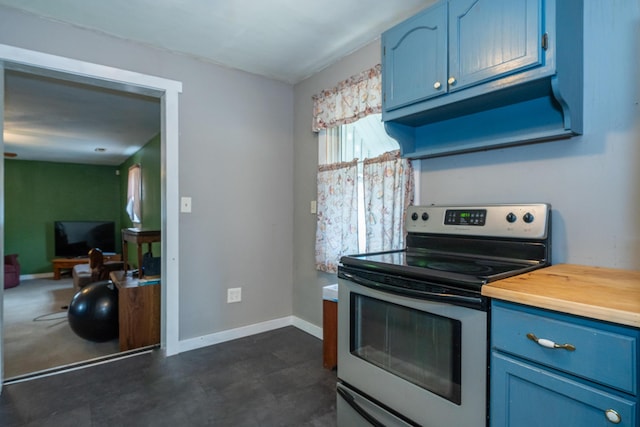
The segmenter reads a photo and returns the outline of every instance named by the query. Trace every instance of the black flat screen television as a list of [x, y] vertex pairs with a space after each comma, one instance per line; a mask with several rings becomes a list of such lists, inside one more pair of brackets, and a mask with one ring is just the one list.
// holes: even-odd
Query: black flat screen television
[[111, 253], [115, 252], [115, 221], [54, 221], [54, 233], [55, 257], [81, 257], [88, 256], [89, 249], [98, 248], [104, 253]]

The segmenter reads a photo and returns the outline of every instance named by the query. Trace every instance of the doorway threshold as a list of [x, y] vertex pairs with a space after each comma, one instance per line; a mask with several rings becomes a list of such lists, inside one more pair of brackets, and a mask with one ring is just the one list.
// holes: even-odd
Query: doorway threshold
[[37, 379], [60, 374], [116, 361], [132, 357], [151, 353], [155, 350], [161, 348], [157, 343], [156, 345], [148, 346], [109, 355], [98, 357], [92, 359], [34, 372], [5, 379], [2, 385], [9, 385]]

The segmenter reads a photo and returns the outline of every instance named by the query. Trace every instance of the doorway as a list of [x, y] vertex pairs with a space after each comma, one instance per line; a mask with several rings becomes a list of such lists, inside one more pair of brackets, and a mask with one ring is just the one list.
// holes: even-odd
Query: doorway
[[[178, 353], [178, 291], [179, 261], [178, 242], [179, 238], [178, 221], [179, 198], [178, 191], [178, 96], [182, 89], [179, 82], [133, 72], [12, 47], [0, 44], [0, 60], [2, 64], [0, 83], [0, 105], [4, 108], [4, 70], [13, 70], [78, 82], [121, 91], [155, 97], [161, 101], [161, 193], [162, 241], [161, 248], [163, 284], [161, 294], [161, 337], [160, 348], [166, 356]], [[0, 211], [0, 237], [4, 243], [4, 161], [0, 169], [0, 186], [2, 193]], [[3, 368], [3, 345], [0, 339], [0, 368]], [[0, 288], [0, 314], [5, 315], [2, 311], [3, 290]], [[0, 388], [3, 380], [3, 374], [0, 378]], [[4, 116], [0, 113], [0, 120]]]

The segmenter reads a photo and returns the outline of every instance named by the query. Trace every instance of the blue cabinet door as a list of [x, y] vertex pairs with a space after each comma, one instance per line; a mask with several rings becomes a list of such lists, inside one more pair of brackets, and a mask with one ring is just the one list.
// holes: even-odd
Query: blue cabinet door
[[448, 25], [449, 61], [448, 91], [453, 91], [508, 75], [525, 69], [543, 65], [544, 53], [542, 46], [542, 0], [450, 0]]
[[[491, 362], [491, 376], [490, 423], [492, 427], [607, 427], [614, 425], [621, 427], [637, 427], [637, 404], [633, 397], [626, 398], [621, 395], [573, 379], [493, 351]], [[620, 420], [618, 424], [612, 423], [607, 417]]]
[[446, 93], [447, 63], [447, 3], [443, 2], [422, 12], [410, 19], [389, 30], [382, 35], [383, 81], [383, 104], [385, 110], [391, 110], [415, 102]]

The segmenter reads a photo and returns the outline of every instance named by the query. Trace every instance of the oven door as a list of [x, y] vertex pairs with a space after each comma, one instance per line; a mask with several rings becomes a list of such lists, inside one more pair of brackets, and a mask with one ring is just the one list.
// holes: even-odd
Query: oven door
[[338, 377], [342, 383], [366, 396], [377, 406], [409, 423], [430, 427], [453, 426], [486, 427], [487, 385], [487, 312], [443, 302], [399, 295], [359, 284], [352, 279], [339, 278], [338, 319]]

